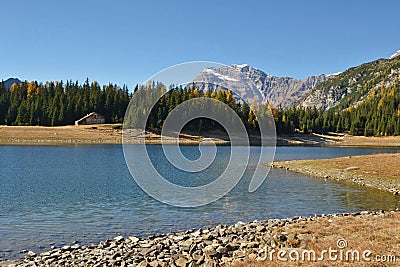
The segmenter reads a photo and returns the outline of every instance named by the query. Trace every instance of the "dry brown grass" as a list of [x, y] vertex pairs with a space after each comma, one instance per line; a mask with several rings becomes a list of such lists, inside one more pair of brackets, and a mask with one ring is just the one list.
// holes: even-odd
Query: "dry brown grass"
[[299, 172], [305, 174], [332, 179], [341, 180], [352, 181], [362, 185], [370, 186], [381, 189], [399, 191], [400, 189], [400, 153], [394, 153], [392, 154], [381, 154], [357, 156], [346, 157], [330, 159], [310, 160], [301, 160], [274, 162], [273, 165], [282, 168], [286, 168], [292, 171]]
[[[314, 250], [317, 254], [317, 258], [321, 251], [329, 248], [338, 249], [337, 242], [340, 239], [346, 239], [348, 246], [342, 251], [353, 250], [357, 250], [361, 253], [366, 250], [370, 250], [372, 253], [370, 257], [372, 262], [358, 261], [331, 261], [326, 256], [324, 261], [309, 262], [305, 261], [293, 262], [295, 261], [282, 262], [278, 261], [275, 253], [274, 261], [267, 260], [263, 261], [249, 260], [235, 264], [234, 267], [288, 266], [400, 266], [400, 212], [389, 212], [382, 216], [367, 216], [349, 217], [321, 218], [315, 221], [301, 224], [296, 224], [276, 229], [277, 232], [296, 233], [310, 233], [316, 237], [316, 239], [309, 241], [305, 249], [310, 250]], [[380, 262], [376, 261], [376, 255], [393, 255], [397, 256], [397, 262]]]
[[322, 163], [324, 167], [336, 168], [340, 170], [344, 170], [347, 168], [356, 167], [360, 169], [350, 170], [358, 174], [369, 175], [378, 175], [382, 177], [400, 177], [400, 154], [375, 154], [377, 155], [354, 156], [350, 157], [338, 158], [321, 161], [318, 163]]
[[380, 147], [399, 147], [400, 145], [400, 136], [375, 137], [356, 136], [346, 135], [345, 134], [344, 138], [337, 142], [336, 145], [341, 146], [358, 146], [363, 147], [367, 146]]
[[[70, 142], [71, 143], [121, 143], [122, 137], [122, 129], [112, 129], [112, 124], [102, 124], [100, 125], [62, 126], [55, 127], [33, 126], [0, 126], [0, 144], [34, 144], [38, 143], [45, 144], [53, 144]], [[320, 135], [314, 134], [310, 135], [302, 134], [297, 135], [283, 136], [278, 137], [278, 143], [283, 140], [285, 144], [311, 144], [335, 146], [357, 146], [388, 147], [400, 147], [400, 136], [392, 137], [367, 137], [351, 136], [347, 135], [343, 137], [339, 135]], [[181, 134], [180, 138], [180, 142], [186, 144], [197, 144], [204, 138], [196, 134]], [[159, 144], [161, 138], [159, 134], [146, 134], [146, 142], [149, 143]], [[215, 133], [216, 138], [212, 138], [215, 143], [226, 144], [224, 140], [226, 136], [220, 133]]]
[[101, 124], [99, 125], [66, 126], [53, 127], [35, 126], [0, 126], [0, 143], [17, 143], [22, 141], [27, 142], [31, 141], [33, 143], [37, 141], [68, 141], [66, 140], [88, 142], [94, 141], [98, 142], [105, 141], [111, 141], [116, 143], [121, 142], [122, 129], [113, 129], [111, 124]]
[[[0, 144], [51, 144], [53, 145], [70, 143], [74, 144], [97, 143], [105, 143], [118, 144], [122, 142], [122, 129], [113, 129], [113, 124], [98, 124], [96, 125], [64, 126], [53, 127], [35, 126], [0, 126]], [[140, 135], [129, 140], [133, 143], [141, 143], [144, 141], [149, 144], [160, 144], [161, 142], [170, 143], [175, 143], [178, 139], [174, 138], [168, 138], [161, 140], [161, 135], [156, 133], [147, 133], [144, 135]], [[181, 133], [179, 138], [179, 143], [181, 144], [196, 145], [205, 139], [201, 136]], [[227, 143], [222, 138], [208, 138], [216, 143], [223, 144]]]
[[380, 177], [389, 178], [393, 178], [400, 177], [400, 153], [393, 153], [391, 154], [377, 154], [371, 155], [355, 156], [336, 158], [331, 159], [311, 160], [301, 160], [293, 162], [293, 166], [326, 169], [332, 169], [344, 172], [349, 173], [361, 175], [376, 175]]

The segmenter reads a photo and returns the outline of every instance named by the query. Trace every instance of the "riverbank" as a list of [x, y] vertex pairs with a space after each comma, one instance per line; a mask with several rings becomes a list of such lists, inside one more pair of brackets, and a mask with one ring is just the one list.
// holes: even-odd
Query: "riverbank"
[[[153, 236], [147, 238], [127, 237], [120, 236], [92, 245], [84, 245], [74, 244], [42, 253], [38, 255], [31, 251], [27, 253], [25, 260], [10, 262], [0, 262], [0, 266], [153, 266], [176, 266], [180, 267], [197, 266], [279, 266], [291, 264], [295, 266], [302, 263], [308, 266], [312, 263], [316, 265], [326, 264], [341, 266], [346, 263], [361, 266], [380, 260], [384, 258], [387, 264], [393, 266], [400, 261], [399, 225], [400, 210], [387, 212], [381, 211], [367, 211], [354, 213], [323, 215], [317, 215], [310, 217], [295, 217], [287, 219], [275, 219], [245, 223], [239, 222], [234, 225], [219, 225], [213, 228], [205, 229], [194, 229], [184, 232]], [[343, 259], [331, 260], [328, 254], [322, 253], [329, 248], [343, 252]], [[362, 256], [365, 250], [372, 251], [367, 255]], [[284, 263], [278, 257], [279, 252], [280, 257], [289, 261]], [[269, 257], [264, 258], [266, 250]], [[292, 260], [298, 256], [299, 260]]]
[[396, 153], [392, 154], [380, 154], [356, 156], [329, 159], [307, 160], [279, 161], [271, 164], [272, 167], [285, 169], [289, 171], [292, 171], [321, 178], [348, 182], [355, 183], [364, 186], [368, 186], [388, 191], [396, 195], [400, 195], [400, 153]]
[[[122, 144], [122, 132], [121, 125], [105, 124], [97, 125], [61, 126], [56, 127], [34, 126], [0, 126], [0, 144], [7, 145], [55, 145], [78, 144]], [[353, 136], [341, 134], [329, 134], [325, 135], [296, 133], [296, 134], [277, 136], [277, 145], [307, 145], [322, 146], [345, 147], [400, 147], [400, 136], [388, 137], [373, 137]], [[205, 135], [187, 134], [181, 134], [179, 140], [179, 144], [196, 145], [203, 141], [211, 140], [219, 145], [225, 145], [229, 144], [226, 136], [220, 133], [210, 133]], [[144, 139], [147, 144], [161, 144], [161, 134], [147, 132], [139, 134], [128, 141], [135, 143], [143, 143]], [[162, 141], [169, 143], [176, 143], [177, 140], [173, 138], [167, 138]], [[258, 144], [257, 138], [253, 137], [252, 143]]]

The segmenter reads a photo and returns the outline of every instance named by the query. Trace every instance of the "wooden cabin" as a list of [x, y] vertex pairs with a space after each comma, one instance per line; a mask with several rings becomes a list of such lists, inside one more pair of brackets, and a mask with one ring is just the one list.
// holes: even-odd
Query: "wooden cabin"
[[105, 122], [105, 117], [95, 112], [91, 112], [93, 113], [90, 113], [80, 119], [75, 121], [75, 124], [76, 126], [81, 125], [102, 124], [106, 123]]

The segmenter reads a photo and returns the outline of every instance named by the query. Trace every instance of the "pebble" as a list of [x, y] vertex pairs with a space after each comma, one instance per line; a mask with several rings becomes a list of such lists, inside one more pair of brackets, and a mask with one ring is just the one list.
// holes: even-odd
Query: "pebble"
[[160, 267], [169, 266], [186, 267], [207, 266], [211, 267], [223, 265], [229, 265], [247, 259], [255, 258], [259, 250], [267, 246], [274, 248], [294, 248], [302, 249], [310, 241], [316, 238], [311, 234], [295, 234], [283, 232], [272, 234], [272, 229], [278, 229], [275, 227], [299, 223], [304, 223], [325, 218], [331, 219], [336, 217], [353, 216], [383, 216], [386, 211], [362, 211], [354, 213], [334, 214], [322, 214], [309, 217], [296, 217], [285, 219], [273, 219], [246, 223], [240, 222], [230, 226], [220, 225], [210, 229], [200, 229], [177, 233], [171, 233], [164, 235], [156, 235], [145, 238], [116, 236], [113, 240], [102, 241], [97, 245], [84, 245], [74, 244], [70, 246], [65, 246], [44, 252], [39, 255], [32, 251], [26, 252], [25, 260], [17, 262], [15, 266], [132, 266]]

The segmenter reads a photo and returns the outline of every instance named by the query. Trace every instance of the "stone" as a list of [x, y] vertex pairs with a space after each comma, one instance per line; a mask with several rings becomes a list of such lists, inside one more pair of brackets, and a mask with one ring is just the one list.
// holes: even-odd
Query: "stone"
[[221, 254], [226, 254], [228, 251], [228, 249], [224, 248], [226, 247], [221, 246], [217, 248], [216, 251], [217, 252]]
[[187, 259], [183, 257], [179, 257], [175, 262], [176, 266], [181, 267], [186, 267], [188, 262], [188, 260]]
[[150, 254], [152, 252], [156, 250], [156, 247], [155, 246], [151, 246], [153, 247], [145, 248], [140, 252], [141, 255], [146, 256]]
[[71, 250], [71, 246], [66, 245], [62, 247], [61, 250], [62, 251], [67, 251]]
[[158, 267], [162, 265], [157, 261], [153, 261], [148, 264], [152, 267]]
[[148, 248], [152, 247], [152, 244], [147, 241], [140, 241], [139, 243], [142, 248]]
[[256, 227], [256, 231], [259, 232], [264, 232], [266, 230], [265, 226], [261, 225], [260, 225]]
[[114, 260], [120, 257], [121, 257], [121, 253], [120, 252], [116, 252], [112, 257], [113, 260], [114, 258]]
[[193, 240], [189, 239], [184, 241], [180, 244], [182, 248], [184, 251], [189, 251], [192, 244], [193, 244]]
[[42, 257], [47, 257], [52, 255], [51, 251], [47, 251], [42, 253], [39, 255]]
[[193, 259], [197, 261], [203, 257], [202, 255], [202, 251], [198, 250], [196, 250], [191, 256]]
[[133, 243], [137, 243], [140, 239], [134, 236], [129, 236], [128, 239], [130, 241]]
[[116, 243], [120, 243], [120, 242], [124, 241], [124, 237], [122, 236], [118, 236], [114, 238], [114, 240]]
[[214, 247], [212, 246], [208, 246], [204, 248], [203, 251], [205, 255], [212, 257], [218, 254]]
[[196, 263], [198, 262], [193, 262], [193, 261], [189, 263], [188, 267], [200, 267], [200, 264]]
[[79, 244], [75, 244], [71, 246], [72, 251], [73, 250], [81, 248], [80, 247], [80, 245]]
[[137, 266], [138, 267], [149, 267], [149, 266], [148, 262], [144, 260], [145, 261], [141, 261]]
[[202, 229], [198, 229], [198, 230], [192, 233], [190, 234], [195, 237], [199, 237], [202, 233]]
[[37, 254], [32, 251], [28, 251], [27, 256], [28, 258], [32, 258], [36, 256], [36, 255]]
[[217, 261], [211, 259], [207, 259], [207, 261], [206, 259], [202, 266], [205, 267], [216, 267], [218, 266]]
[[287, 238], [284, 234], [280, 234], [277, 236], [277, 240], [281, 242], [285, 242], [287, 239]]
[[226, 248], [230, 251], [236, 250], [240, 248], [240, 244], [236, 242], [232, 242], [228, 244], [227, 243]]
[[202, 265], [205, 259], [206, 258], [202, 256], [202, 257], [197, 260], [196, 263], [196, 264], [201, 265]]
[[220, 261], [225, 264], [229, 265], [229, 264], [233, 259], [231, 257], [227, 257], [223, 256], [224, 257], [221, 257]]
[[260, 245], [259, 244], [258, 242], [250, 242], [246, 244], [246, 247], [249, 248], [256, 248]]

